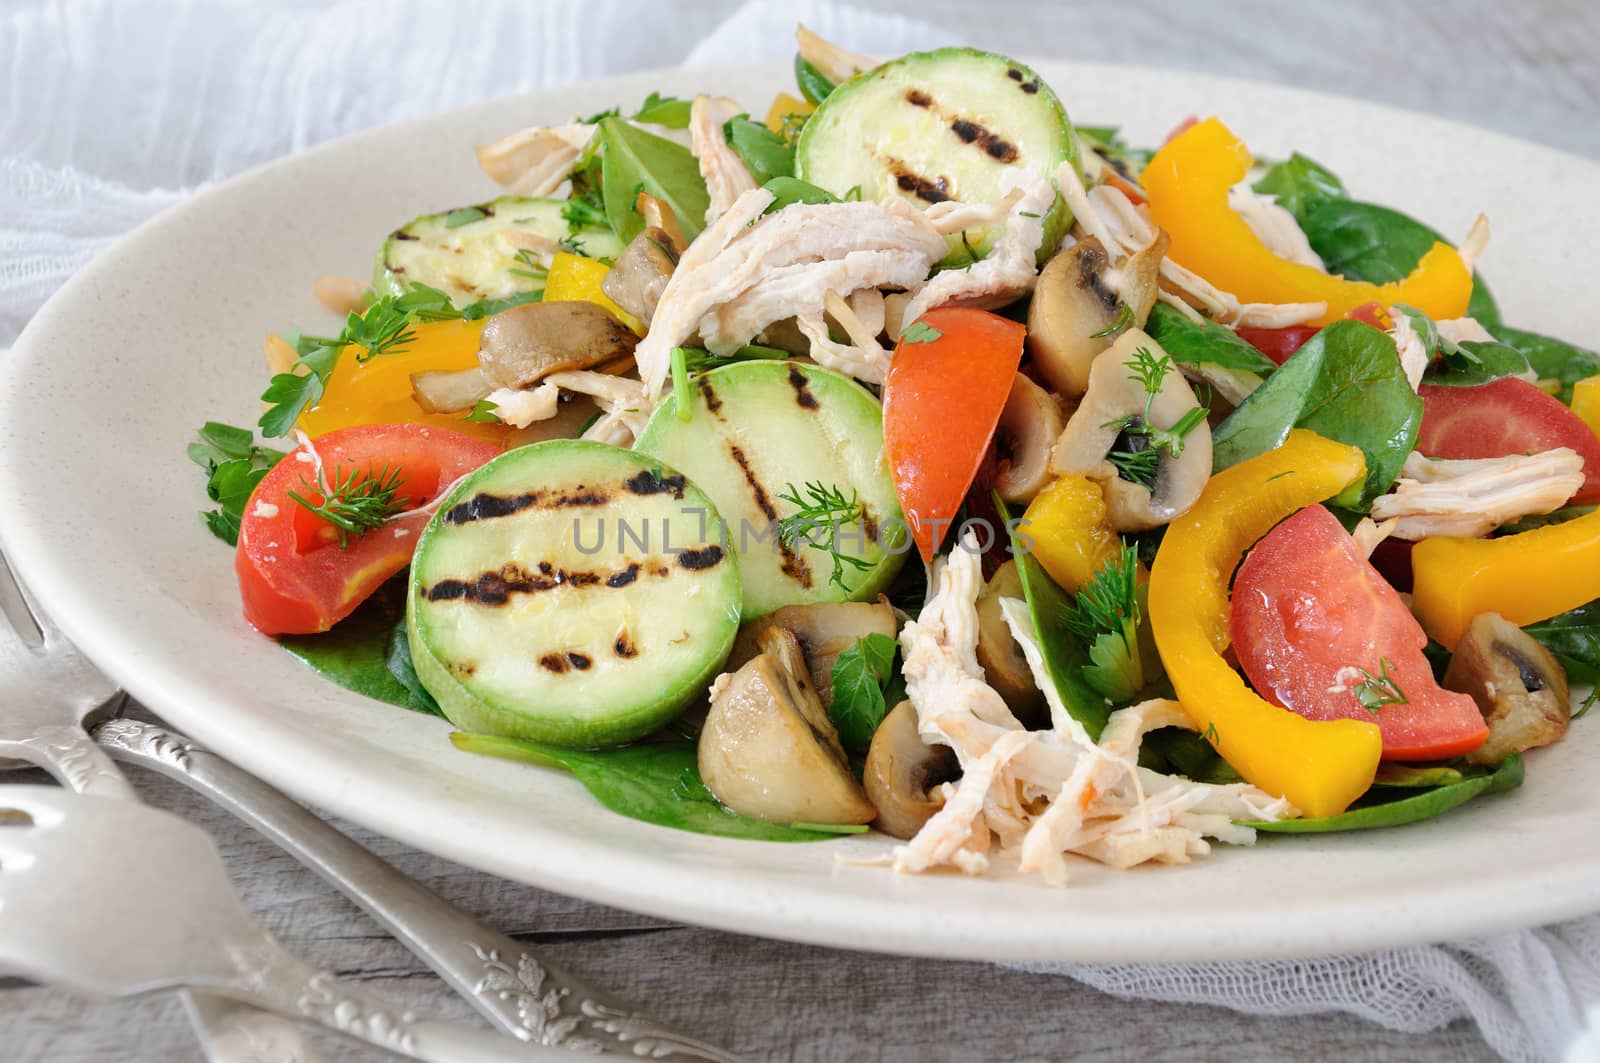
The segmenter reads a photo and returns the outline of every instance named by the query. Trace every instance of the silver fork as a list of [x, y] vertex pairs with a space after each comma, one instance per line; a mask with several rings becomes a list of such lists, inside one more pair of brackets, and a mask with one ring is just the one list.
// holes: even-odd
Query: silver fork
[[126, 801], [75, 794], [57, 787], [15, 785], [0, 789], [0, 966], [35, 980], [63, 984], [94, 995], [128, 996], [191, 986], [307, 1021], [413, 1058], [441, 1063], [571, 1059], [565, 1051], [515, 1041], [490, 1031], [422, 1017], [298, 960], [261, 927], [234, 891], [215, 845], [204, 831], [171, 814]]
[[[84, 725], [117, 712], [124, 697], [116, 686], [78, 652], [31, 601], [0, 552], [0, 756], [42, 767], [70, 790], [137, 803], [139, 797], [115, 765], [88, 735]], [[316, 1063], [320, 1058], [295, 1026], [276, 1016], [229, 1001], [184, 992], [182, 1000], [208, 1060], [217, 1063], [263, 1059], [280, 1063]]]

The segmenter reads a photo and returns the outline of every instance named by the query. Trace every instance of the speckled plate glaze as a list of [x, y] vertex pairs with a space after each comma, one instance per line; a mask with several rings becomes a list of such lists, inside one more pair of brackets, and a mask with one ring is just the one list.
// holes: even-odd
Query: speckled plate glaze
[[[891, 842], [878, 836], [802, 845], [737, 842], [659, 829], [607, 813], [565, 775], [453, 752], [444, 723], [356, 697], [321, 680], [246, 625], [239, 614], [231, 558], [195, 517], [204, 498], [183, 448], [205, 418], [251, 424], [263, 382], [259, 340], [268, 329], [333, 327], [308, 290], [318, 273], [365, 274], [382, 235], [415, 214], [489, 198], [496, 190], [475, 167], [472, 147], [511, 130], [665, 92], [723, 91], [758, 109], [790, 80], [784, 65], [651, 73], [485, 104], [352, 137], [254, 171], [206, 192], [140, 228], [67, 284], [29, 326], [0, 374], [0, 540], [61, 626], [109, 673], [176, 726], [308, 803], [487, 872], [621, 907], [737, 931], [853, 948], [991, 960], [1170, 961], [1308, 955], [1462, 937], [1600, 910], [1600, 837], [1593, 816], [1600, 723], [1581, 723], [1561, 746], [1530, 756], [1526, 787], [1423, 825], [1369, 834], [1273, 839], [1184, 866], [1116, 873], [1082, 863], [1065, 890], [1018, 878], [903, 877], [837, 860], [885, 855]], [[1358, 196], [1394, 205], [1458, 235], [1482, 209], [1497, 227], [1484, 267], [1509, 321], [1572, 338], [1589, 336], [1600, 222], [1581, 209], [1600, 185], [1600, 166], [1559, 152], [1435, 119], [1336, 98], [1180, 73], [1042, 62], [1038, 67], [1082, 122], [1121, 122], [1135, 143], [1151, 143], [1189, 113], [1219, 113], [1264, 157], [1298, 148], [1335, 168]]]

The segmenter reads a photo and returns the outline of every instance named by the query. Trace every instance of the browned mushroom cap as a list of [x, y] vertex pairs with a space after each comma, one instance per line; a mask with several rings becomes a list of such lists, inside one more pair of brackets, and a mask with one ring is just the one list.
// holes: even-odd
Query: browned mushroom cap
[[678, 256], [670, 237], [660, 228], [647, 228], [639, 233], [616, 260], [615, 265], [606, 273], [601, 285], [603, 292], [624, 310], [647, 324], [652, 318], [659, 299], [677, 264]]
[[1085, 238], [1055, 255], [1040, 274], [1029, 308], [1027, 345], [1035, 364], [1052, 389], [1069, 398], [1083, 394], [1087, 387], [1090, 370], [1097, 356], [1111, 345], [1120, 328], [1142, 328], [1157, 298], [1159, 266], [1169, 241], [1163, 232], [1152, 245], [1134, 255], [1115, 271], [1103, 245], [1094, 237]]
[[1024, 592], [1014, 559], [1002, 565], [981, 591], [976, 603], [979, 636], [976, 650], [978, 661], [990, 686], [1000, 695], [1015, 716], [1024, 723], [1043, 722], [1045, 705], [1043, 696], [1034, 683], [1030, 669], [1005, 620], [1000, 603], [1003, 598], [1024, 599]]
[[892, 836], [904, 839], [912, 838], [943, 804], [942, 798], [929, 794], [939, 783], [955, 780], [960, 772], [954, 751], [947, 746], [926, 744], [919, 735], [917, 716], [911, 701], [902, 701], [887, 715], [874, 734], [865, 765], [864, 780], [866, 793], [877, 812], [875, 827]]
[[641, 190], [637, 195], [635, 201], [635, 210], [644, 221], [647, 229], [655, 229], [664, 233], [668, 241], [668, 248], [675, 262], [689, 244], [673, 209], [661, 199]]
[[892, 607], [881, 597], [877, 602], [820, 603], [786, 606], [744, 625], [734, 644], [726, 668], [735, 669], [760, 651], [760, 640], [769, 629], [779, 626], [793, 632], [803, 652], [814, 685], [823, 704], [831, 704], [833, 667], [839, 655], [854, 646], [858, 640], [872, 634], [895, 638], [899, 629]]
[[605, 361], [632, 353], [638, 338], [611, 314], [594, 303], [581, 301], [527, 303], [492, 316], [483, 329], [478, 357], [483, 371], [496, 387], [525, 389], [552, 372], [586, 369]]
[[996, 438], [1001, 458], [994, 489], [1008, 502], [1027, 503], [1053, 479], [1049, 468], [1051, 452], [1064, 427], [1064, 419], [1057, 401], [1043, 388], [1022, 373], [1017, 373], [999, 421]]
[[1056, 476], [1082, 475], [1099, 482], [1106, 497], [1109, 518], [1116, 531], [1144, 530], [1168, 523], [1193, 505], [1210, 477], [1212, 466], [1211, 432], [1204, 420], [1184, 437], [1181, 452], [1176, 458], [1166, 451], [1159, 452], [1155, 478], [1149, 486], [1123, 479], [1107, 455], [1131, 443], [1119, 442], [1130, 419], [1142, 423], [1147, 412], [1154, 425], [1167, 429], [1199, 405], [1189, 384], [1175, 368], [1163, 375], [1159, 392], [1151, 400], [1134, 368], [1141, 349], [1158, 359], [1168, 357], [1155, 340], [1139, 329], [1130, 329], [1094, 363], [1087, 390], [1052, 452], [1051, 470]]
[[792, 632], [773, 626], [762, 636], [760, 653], [730, 676], [713, 699], [698, 741], [697, 764], [704, 784], [723, 804], [739, 813], [777, 823], [858, 824], [870, 822], [878, 813], [850, 771], [836, 733], [806, 673], [804, 657]]
[[1459, 641], [1443, 680], [1444, 687], [1472, 696], [1490, 729], [1485, 744], [1466, 756], [1470, 762], [1494, 765], [1510, 754], [1554, 743], [1566, 733], [1570, 722], [1571, 706], [1567, 678], [1561, 665], [1545, 647], [1514, 624], [1494, 612], [1475, 616]]
[[411, 374], [410, 378], [416, 403], [427, 413], [451, 413], [469, 409], [496, 389], [480, 366], [458, 371], [429, 370]]

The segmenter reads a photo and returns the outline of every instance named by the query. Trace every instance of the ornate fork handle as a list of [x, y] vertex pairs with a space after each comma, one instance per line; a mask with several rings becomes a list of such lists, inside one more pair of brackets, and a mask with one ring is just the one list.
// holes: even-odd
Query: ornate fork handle
[[48, 766], [48, 770], [73, 791], [90, 795], [137, 801], [137, 794], [106, 754], [80, 726], [59, 725], [40, 728], [24, 739], [0, 739], [0, 755], [11, 756], [29, 763]]
[[116, 758], [155, 770], [201, 793], [254, 827], [365, 909], [495, 1025], [523, 1040], [588, 1052], [610, 1051], [648, 1059], [674, 1058], [733, 1061], [737, 1056], [659, 1026], [441, 899], [265, 783], [180, 735], [140, 721], [116, 718], [99, 726], [94, 737]]

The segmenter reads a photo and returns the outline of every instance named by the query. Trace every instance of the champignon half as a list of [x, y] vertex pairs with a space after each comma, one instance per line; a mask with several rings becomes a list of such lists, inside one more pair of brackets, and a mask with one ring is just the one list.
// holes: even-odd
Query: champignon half
[[1164, 449], [1157, 452], [1155, 476], [1148, 486], [1123, 477], [1108, 457], [1113, 451], [1130, 450], [1149, 440], [1126, 431], [1147, 421], [1159, 428], [1170, 428], [1199, 404], [1187, 381], [1173, 364], [1161, 377], [1159, 391], [1151, 397], [1136, 367], [1141, 358], [1167, 358], [1159, 343], [1140, 329], [1129, 329], [1095, 362], [1089, 377], [1087, 390], [1052, 451], [1051, 470], [1056, 476], [1081, 475], [1097, 481], [1105, 494], [1110, 521], [1117, 531], [1136, 531], [1162, 526], [1189, 509], [1198, 498], [1212, 471], [1212, 445], [1210, 428], [1203, 419], [1184, 436], [1177, 456]]
[[704, 784], [723, 804], [737, 812], [775, 823], [861, 824], [870, 822], [878, 813], [850, 771], [839, 740], [807, 673], [804, 656], [792, 631], [772, 626], [760, 637], [761, 652], [727, 678], [713, 699], [698, 741], [697, 764]]
[[1015, 561], [1010, 560], [1001, 565], [979, 594], [976, 604], [978, 623], [977, 659], [990, 686], [1000, 695], [1015, 716], [1026, 724], [1043, 722], [1045, 705], [1043, 695], [1034, 683], [1029, 667], [1005, 620], [1000, 602], [1005, 598], [1023, 599], [1025, 595]]
[[1111, 346], [1120, 329], [1142, 328], [1155, 304], [1158, 291], [1158, 270], [1170, 240], [1163, 231], [1153, 244], [1130, 257], [1117, 268], [1098, 238], [1088, 237], [1060, 251], [1041, 271], [1029, 308], [1027, 344], [1035, 365], [1050, 387], [1063, 396], [1074, 397], [1085, 393], [1091, 369], [1098, 356]]
[[603, 279], [601, 285], [604, 294], [628, 313], [648, 324], [653, 317], [656, 306], [676, 266], [679, 256], [671, 237], [660, 228], [646, 228], [633, 238]]
[[855, 645], [858, 640], [873, 633], [894, 639], [898, 631], [898, 623], [893, 610], [885, 598], [874, 602], [819, 603], [786, 606], [744, 625], [735, 642], [726, 668], [736, 669], [761, 651], [761, 640], [767, 631], [777, 626], [793, 632], [801, 648], [817, 693], [824, 706], [832, 702], [832, 671], [838, 656]]
[[1051, 481], [1050, 462], [1051, 452], [1064, 427], [1064, 418], [1056, 399], [1045, 389], [1024, 374], [1018, 373], [1000, 417], [996, 435], [1001, 458], [994, 488], [1007, 502], [1027, 503]]
[[875, 732], [867, 757], [864, 773], [865, 792], [877, 811], [876, 827], [886, 833], [902, 839], [912, 838], [943, 804], [943, 800], [931, 792], [941, 783], [954, 780], [959, 774], [959, 765], [953, 750], [946, 746], [925, 744], [918, 731], [918, 719], [912, 702], [902, 701], [888, 714]]
[[1444, 687], [1472, 696], [1490, 729], [1484, 744], [1466, 756], [1473, 763], [1494, 765], [1510, 754], [1550, 744], [1562, 738], [1569, 727], [1572, 710], [1566, 671], [1547, 648], [1510, 621], [1495, 613], [1482, 613], [1472, 620], [1456, 647], [1443, 680]]

